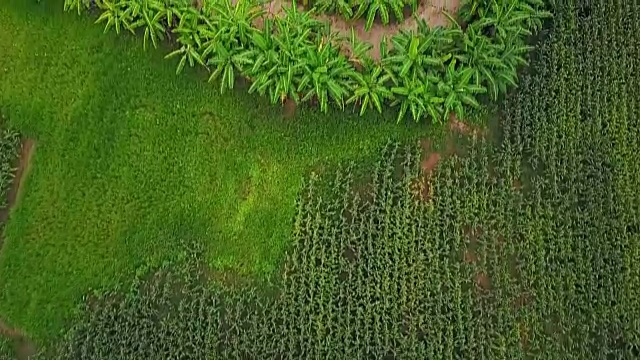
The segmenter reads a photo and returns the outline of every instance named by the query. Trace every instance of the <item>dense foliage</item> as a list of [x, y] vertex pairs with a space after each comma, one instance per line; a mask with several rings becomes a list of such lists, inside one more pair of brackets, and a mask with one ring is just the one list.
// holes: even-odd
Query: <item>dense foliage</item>
[[335, 14], [339, 14], [349, 20], [357, 19], [365, 17], [366, 21], [365, 26], [365, 30], [370, 30], [377, 16], [384, 25], [389, 24], [392, 17], [397, 21], [402, 21], [404, 18], [404, 9], [409, 6], [414, 13], [418, 6], [418, 0], [317, 0], [312, 2], [315, 9], [321, 12], [325, 12]]
[[88, 303], [83, 319], [65, 341], [62, 358], [106, 359], [117, 353], [122, 359], [207, 358], [243, 359], [260, 358], [377, 358], [632, 359], [640, 357], [640, 193], [640, 166], [635, 153], [640, 141], [640, 79], [634, 72], [640, 65], [640, 43], [640, 3], [602, 0], [583, 4], [567, 0], [558, 5], [559, 15], [550, 36], [541, 43], [532, 73], [524, 77], [519, 91], [506, 101], [501, 117], [502, 131], [498, 147], [483, 140], [472, 142], [465, 157], [454, 156], [443, 160], [429, 178], [421, 170], [420, 148], [388, 145], [367, 182], [356, 181], [349, 170], [339, 172], [329, 185], [333, 195], [327, 195], [322, 181], [312, 178], [302, 193], [295, 222], [294, 243], [287, 259], [279, 292], [265, 295], [242, 285], [231, 290], [205, 287], [199, 271], [173, 278], [164, 271], [123, 298], [114, 293]]
[[[488, 91], [493, 100], [517, 84], [517, 67], [527, 63], [523, 57], [529, 49], [525, 44], [526, 37], [541, 27], [542, 20], [551, 16], [542, 0], [473, 0], [462, 6], [462, 25], [452, 18], [453, 28], [429, 28], [423, 20], [419, 20], [417, 29], [405, 30], [392, 38], [390, 47], [383, 39], [380, 62], [374, 62], [367, 52], [373, 44], [361, 44], [356, 50], [352, 40], [338, 36], [331, 31], [330, 27], [314, 18], [313, 11], [299, 11], [294, 1], [282, 13], [270, 14], [263, 2], [256, 0], [203, 0], [198, 8], [188, 0], [101, 0], [96, 2], [102, 13], [96, 21], [105, 24], [105, 32], [112, 28], [117, 32], [142, 33], [145, 47], [167, 37], [175, 38], [178, 48], [166, 57], [178, 59], [177, 73], [187, 65], [192, 67], [198, 64], [211, 72], [210, 80], [218, 79], [222, 90], [233, 87], [238, 77], [242, 76], [252, 82], [251, 90], [267, 96], [275, 103], [291, 99], [296, 102], [317, 102], [324, 113], [330, 104], [343, 109], [347, 103], [361, 106], [361, 115], [370, 107], [380, 111], [384, 102], [399, 107], [398, 121], [403, 120], [408, 112], [416, 122], [428, 117], [434, 122], [445, 122], [453, 112], [461, 117], [469, 110], [480, 106], [478, 96]], [[369, 25], [377, 13], [381, 12], [383, 21], [388, 21], [388, 6], [401, 13], [400, 4], [390, 5], [384, 1], [360, 2], [354, 16], [368, 10]], [[81, 11], [90, 5], [85, 0], [65, 0], [65, 9]], [[354, 48], [352, 56], [345, 55], [344, 48]]]

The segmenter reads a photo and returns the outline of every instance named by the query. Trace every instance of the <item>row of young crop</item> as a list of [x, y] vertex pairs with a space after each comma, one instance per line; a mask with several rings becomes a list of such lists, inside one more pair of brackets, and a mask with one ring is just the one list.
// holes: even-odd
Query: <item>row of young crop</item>
[[519, 105], [510, 109], [504, 125], [508, 145], [528, 155], [525, 159], [534, 173], [531, 190], [535, 206], [531, 211], [540, 218], [540, 224], [528, 232], [529, 240], [521, 253], [531, 259], [544, 258], [524, 269], [532, 287], [536, 289], [534, 307], [529, 325], [530, 344], [543, 358], [565, 353], [564, 358], [609, 358], [624, 359], [637, 358], [640, 354], [639, 304], [636, 283], [638, 249], [640, 244], [636, 226], [640, 199], [632, 190], [640, 181], [637, 161], [632, 153], [638, 142], [638, 116], [637, 77], [633, 73], [638, 64], [638, 50], [627, 45], [638, 41], [638, 23], [633, 23], [640, 13], [640, 4], [636, 1], [568, 1], [561, 1], [564, 10], [556, 23], [555, 34], [539, 52], [539, 77], [524, 77], [522, 85], [527, 96], [519, 96], [513, 101]]
[[385, 104], [398, 107], [398, 121], [402, 121], [409, 113], [414, 122], [427, 118], [435, 122], [446, 122], [452, 112], [461, 118], [469, 110], [480, 106], [479, 97], [486, 93], [494, 100], [517, 83], [517, 68], [526, 63], [525, 58], [529, 48], [525, 43], [527, 37], [541, 28], [543, 19], [550, 16], [542, 0], [467, 0], [456, 19], [449, 15], [451, 27], [430, 28], [424, 20], [419, 19], [417, 29], [404, 30], [390, 39], [383, 39], [380, 45], [380, 61], [374, 60], [369, 53], [374, 45], [358, 40], [354, 33], [348, 38], [340, 36], [314, 17], [314, 10], [300, 11], [294, 1], [279, 14], [270, 14], [261, 0], [213, 0], [200, 2], [196, 7], [188, 0], [65, 0], [65, 9], [81, 11], [96, 5], [100, 12], [97, 22], [105, 24], [105, 32], [112, 28], [117, 32], [128, 31], [142, 34], [145, 48], [150, 44], [154, 46], [166, 38], [174, 40], [178, 48], [166, 56], [179, 58], [177, 72], [188, 66], [202, 65], [211, 73], [210, 80], [218, 80], [222, 91], [233, 88], [237, 78], [242, 77], [252, 82], [249, 91], [268, 96], [273, 104], [287, 100], [317, 103], [324, 113], [332, 105], [342, 109], [351, 105], [359, 109], [362, 116], [369, 108], [381, 112]]

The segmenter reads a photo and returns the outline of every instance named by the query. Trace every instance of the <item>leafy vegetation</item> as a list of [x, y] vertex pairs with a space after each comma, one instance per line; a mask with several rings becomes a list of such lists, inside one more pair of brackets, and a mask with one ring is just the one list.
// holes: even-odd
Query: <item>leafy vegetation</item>
[[[111, 292], [88, 303], [81, 320], [64, 341], [60, 358], [107, 358], [118, 351], [122, 358], [214, 358], [237, 359], [268, 358], [377, 358], [634, 359], [640, 357], [640, 226], [640, 196], [636, 190], [640, 180], [640, 164], [635, 153], [640, 141], [639, 77], [634, 74], [639, 62], [640, 36], [640, 3], [602, 0], [584, 3], [567, 0], [559, 2], [552, 32], [540, 43], [531, 73], [522, 78], [520, 89], [502, 105], [499, 143], [473, 138], [465, 155], [442, 159], [435, 170], [426, 174], [423, 163], [429, 154], [417, 146], [387, 145], [365, 182], [348, 169], [338, 171], [335, 177], [311, 177], [299, 198], [293, 232], [294, 243], [287, 256], [279, 291], [258, 291], [249, 284], [228, 288], [207, 288], [205, 274], [192, 268], [180, 277], [161, 272], [146, 283], [136, 284], [128, 297]], [[178, 288], [178, 302], [171, 300]]]
[[[123, 28], [132, 32], [143, 29], [144, 47], [150, 41], [154, 46], [170, 32], [175, 37], [179, 48], [168, 54], [166, 58], [179, 58], [176, 73], [181, 72], [187, 64], [192, 67], [199, 64], [211, 72], [209, 80], [219, 80], [221, 90], [232, 89], [238, 76], [252, 81], [249, 91], [268, 96], [272, 103], [284, 103], [287, 99], [300, 103], [315, 102], [325, 114], [331, 104], [340, 109], [347, 103], [362, 107], [359, 112], [362, 116], [369, 108], [381, 112], [383, 102], [398, 107], [398, 121], [403, 121], [408, 113], [415, 122], [428, 118], [435, 123], [447, 121], [453, 112], [460, 117], [480, 106], [479, 96], [488, 90], [494, 101], [510, 87], [517, 84], [517, 68], [527, 63], [522, 56], [531, 48], [525, 46], [525, 38], [541, 27], [542, 20], [551, 16], [540, 0], [476, 0], [468, 2], [463, 8], [463, 27], [450, 15], [454, 27], [430, 29], [424, 20], [418, 20], [418, 29], [402, 32], [391, 39], [392, 47], [387, 51], [385, 45], [380, 63], [375, 65], [364, 49], [373, 45], [360, 43], [358, 49], [354, 48], [354, 39], [345, 39], [331, 32], [330, 27], [315, 19], [313, 11], [299, 11], [294, 0], [281, 14], [266, 14], [263, 2], [255, 0], [215, 0], [203, 1], [200, 7], [194, 7], [186, 0], [105, 0], [97, 3], [102, 12], [97, 21], [106, 23], [105, 32], [113, 27], [118, 34]], [[380, 15], [384, 23], [388, 23], [390, 10], [401, 18], [405, 0], [359, 1], [349, 5], [338, 2], [317, 2], [315, 6], [328, 11], [351, 12], [355, 18], [367, 13], [367, 27], [371, 26], [375, 16]], [[75, 0], [65, 0], [65, 9], [72, 10], [83, 7]], [[357, 57], [346, 56], [342, 51], [349, 43]], [[414, 0], [410, 5], [417, 6]]]
[[434, 130], [415, 125], [400, 127], [380, 116], [370, 116], [367, 121], [329, 109], [326, 115], [300, 108], [292, 120], [264, 100], [237, 90], [220, 93], [218, 88], [199, 81], [200, 75], [186, 68], [184, 75], [176, 78], [174, 64], [164, 61], [162, 53], [142, 50], [142, 37], [103, 35], [101, 27], [91, 25], [94, 20], [63, 13], [60, 0], [40, 3], [10, 0], [0, 4], [0, 49], [0, 109], [7, 117], [7, 124], [38, 143], [21, 196], [4, 230], [5, 240], [0, 255], [0, 317], [11, 326], [25, 331], [37, 344], [45, 344], [62, 332], [82, 296], [90, 289], [112, 288], [131, 279], [138, 269], [159, 265], [181, 255], [174, 239], [197, 239], [205, 243], [205, 262], [214, 269], [232, 271], [265, 279], [277, 275], [289, 243], [295, 201], [305, 174], [352, 160], [369, 162], [389, 138], [408, 141], [429, 135]]
[[[154, 251], [138, 274], [160, 267], [149, 279], [135, 281], [130, 288], [89, 294], [75, 324], [58, 347], [50, 347], [52, 358], [129, 359], [375, 358], [634, 359], [640, 357], [640, 193], [640, 166], [636, 154], [640, 140], [640, 79], [635, 72], [640, 66], [640, 2], [559, 0], [552, 26], [534, 53], [532, 70], [521, 78], [519, 89], [502, 102], [496, 143], [475, 136], [461, 156], [444, 157], [433, 170], [427, 166], [430, 151], [416, 145], [388, 144], [364, 180], [350, 167], [331, 175], [311, 176], [300, 194], [294, 216], [292, 240], [277, 289], [257, 287], [253, 282], [221, 285], [219, 272], [212, 273], [197, 260], [208, 257], [210, 242], [219, 241], [189, 219], [212, 216], [197, 205], [200, 197], [210, 193], [211, 177], [200, 178], [197, 172], [217, 164], [201, 163], [174, 148], [145, 152], [157, 143], [203, 147], [198, 159], [236, 151], [240, 163], [258, 152], [261, 156], [244, 169], [264, 163], [265, 153], [296, 171], [297, 182], [286, 177], [279, 191], [299, 186], [302, 172], [291, 158], [313, 166], [309, 149], [330, 144], [337, 150], [321, 154], [336, 160], [351, 158], [362, 148], [371, 152], [383, 138], [369, 123], [351, 137], [341, 133], [359, 125], [355, 120], [347, 129], [327, 119], [293, 147], [284, 146], [316, 123], [317, 117], [299, 127], [290, 124], [274, 129], [265, 104], [239, 98], [246, 117], [232, 117], [223, 102], [206, 106], [220, 94], [179, 80], [173, 89], [168, 67], [141, 68], [144, 57], [127, 45], [95, 39], [95, 33], [39, 30], [45, 41], [70, 34], [91, 45], [117, 49], [102, 79], [118, 79], [114, 83], [100, 82], [99, 93], [85, 90], [87, 99], [103, 94], [90, 110], [69, 117], [71, 89], [61, 96], [60, 74], [98, 64], [93, 57], [78, 63], [87, 46], [66, 54], [53, 42], [34, 51], [13, 48], [15, 39], [36, 39], [33, 15], [27, 21], [5, 10], [0, 16], [15, 32], [0, 40], [14, 56], [0, 59], [0, 67], [22, 63], [23, 72], [0, 81], [0, 99], [20, 127], [42, 134], [41, 157], [24, 204], [18, 209], [7, 234], [20, 238], [28, 220], [42, 220], [41, 204], [54, 203], [55, 210], [79, 208], [78, 215], [44, 223], [49, 233], [79, 226], [96, 212], [107, 219], [103, 222], [93, 219], [91, 231], [116, 233], [109, 241], [135, 231], [130, 228], [114, 230], [109, 225], [123, 216], [104, 210], [121, 209], [147, 231], [127, 238], [140, 246], [121, 246], [115, 252], [87, 259], [97, 268], [64, 299], [79, 298], [77, 290], [96, 283], [106, 287], [115, 283], [95, 280], [113, 275], [102, 258], [122, 268]], [[26, 245], [11, 241], [0, 256], [0, 308], [15, 322], [36, 333], [41, 325], [27, 320], [37, 312], [21, 305], [36, 296], [35, 305], [61, 301], [53, 294], [40, 292], [53, 282], [32, 275], [55, 272], [62, 262], [66, 267], [54, 280], [79, 276], [70, 263], [84, 257], [61, 245], [84, 237], [68, 231], [55, 242], [39, 237], [38, 248], [56, 248], [55, 257], [40, 257]], [[392, 98], [377, 85], [381, 78], [399, 84], [404, 61], [375, 62], [360, 58], [352, 64], [368, 77], [357, 78], [360, 97], [345, 97], [347, 103], [376, 104], [376, 97]], [[452, 56], [436, 66], [447, 76], [428, 84], [448, 95], [461, 86], [474, 86], [482, 71], [464, 70], [467, 61], [491, 66], [492, 58]], [[203, 130], [189, 115], [180, 116], [168, 103], [186, 104], [218, 114], [212, 122], [219, 125], [205, 136], [223, 142], [224, 147], [205, 147], [191, 129]], [[170, 213], [154, 221], [181, 220], [159, 230], [134, 200], [143, 199], [156, 214], [169, 211], [162, 204], [179, 198], [181, 212]], [[130, 145], [131, 132], [142, 145], [111, 157], [95, 151], [94, 140], [122, 134], [122, 144], [103, 143], [107, 154]], [[28, 77], [39, 65], [31, 54], [56, 51], [60, 63], [43, 75]], [[231, 133], [245, 135], [243, 121], [272, 136], [241, 136], [243, 152], [232, 146]], [[175, 170], [159, 165], [175, 159], [198, 170], [173, 178]], [[156, 176], [134, 176], [139, 169], [121, 159], [129, 156], [153, 169]], [[404, 71], [407, 77], [431, 79], [412, 66], [421, 60], [416, 55]], [[161, 265], [169, 258], [187, 259], [185, 267], [174, 271]], [[125, 184], [132, 194], [108, 183], [123, 174], [133, 179]], [[168, 181], [152, 189], [176, 196], [155, 196], [139, 183]], [[203, 255], [184, 248], [178, 238], [189, 244], [204, 244]], [[496, 22], [492, 22], [473, 36], [492, 36]], [[423, 39], [399, 42], [411, 52]], [[356, 146], [351, 143], [361, 135], [377, 138]], [[140, 101], [156, 111], [151, 114], [131, 105]], [[136, 85], [138, 78], [151, 78], [155, 87]], [[7, 272], [18, 269], [21, 291]], [[51, 98], [60, 122], [40, 115], [52, 112]], [[271, 213], [261, 219], [254, 235], [269, 228], [262, 223]], [[63, 17], [57, 24], [71, 29], [74, 23]], [[55, 172], [62, 160], [75, 166]], [[87, 77], [80, 78], [72, 89], [87, 85]], [[522, 55], [517, 50], [509, 55], [515, 64]], [[40, 87], [43, 76], [54, 88]], [[294, 33], [301, 42], [316, 41]], [[79, 202], [58, 203], [71, 196]], [[90, 208], [77, 205], [95, 199]], [[45, 312], [44, 321], [59, 318]], [[104, 104], [126, 108], [118, 112]], [[140, 135], [154, 130], [152, 139]], [[133, 64], [140, 73], [125, 70]], [[103, 52], [93, 56], [106, 62]], [[91, 252], [101, 249], [89, 242]], [[98, 177], [113, 174], [106, 182]], [[74, 177], [84, 169], [85, 178]], [[262, 121], [250, 121], [262, 113]], [[454, 107], [461, 97], [449, 101]], [[335, 154], [352, 151], [343, 158]]]
[[314, 8], [321, 12], [339, 14], [348, 19], [352, 20], [364, 17], [366, 19], [365, 26], [366, 31], [370, 30], [377, 17], [384, 25], [388, 25], [393, 17], [396, 21], [401, 22], [404, 18], [404, 8], [408, 6], [414, 11], [418, 8], [418, 1], [414, 0], [318, 0], [313, 2]]

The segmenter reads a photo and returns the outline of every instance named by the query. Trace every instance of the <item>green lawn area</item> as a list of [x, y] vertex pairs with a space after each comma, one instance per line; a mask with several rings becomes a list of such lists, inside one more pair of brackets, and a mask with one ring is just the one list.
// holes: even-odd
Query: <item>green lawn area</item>
[[401, 126], [382, 117], [361, 118], [341, 113], [320, 114], [315, 110], [299, 109], [296, 119], [283, 119], [281, 109], [269, 106], [267, 100], [246, 93], [242, 89], [223, 95], [196, 70], [175, 76], [175, 62], [162, 59], [167, 50], [143, 51], [141, 39], [104, 33], [90, 18], [62, 12], [62, 1], [4, 0], [0, 6], [0, 107], [12, 126], [38, 142], [21, 196], [5, 229], [6, 240], [0, 255], [0, 316], [41, 342], [59, 335], [81, 297], [91, 289], [110, 288], [131, 279], [138, 269], [161, 264], [179, 257], [178, 239], [199, 240], [207, 244], [208, 260], [212, 267], [263, 277], [276, 273], [288, 243], [296, 197], [305, 176], [314, 169], [328, 168], [347, 161], [367, 161], [391, 138], [411, 141], [432, 131], [424, 125]]

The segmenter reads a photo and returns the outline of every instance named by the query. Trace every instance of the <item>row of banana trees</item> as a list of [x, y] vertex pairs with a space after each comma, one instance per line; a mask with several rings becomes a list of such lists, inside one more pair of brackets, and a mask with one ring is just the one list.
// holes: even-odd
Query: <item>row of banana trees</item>
[[404, 18], [404, 11], [406, 7], [410, 8], [412, 13], [416, 11], [419, 4], [417, 0], [317, 0], [313, 2], [313, 8], [321, 12], [333, 14], [338, 14], [349, 20], [364, 18], [366, 20], [365, 25], [366, 31], [370, 30], [373, 25], [375, 20], [378, 19], [385, 25], [389, 24], [392, 17], [397, 21], [402, 21]]
[[375, 61], [369, 54], [372, 44], [362, 42], [352, 33], [350, 37], [342, 37], [331, 31], [329, 25], [314, 18], [313, 11], [300, 11], [294, 2], [277, 16], [266, 16], [264, 3], [254, 0], [214, 0], [202, 3], [188, 0], [65, 0], [65, 9], [81, 11], [95, 5], [102, 11], [96, 22], [105, 24], [105, 32], [114, 29], [119, 33], [125, 31], [142, 35], [145, 48], [150, 44], [155, 47], [168, 37], [177, 42], [177, 49], [166, 56], [178, 59], [177, 74], [187, 66], [203, 66], [211, 73], [209, 80], [219, 82], [221, 91], [232, 89], [238, 78], [243, 77], [252, 82], [249, 91], [268, 96], [273, 104], [289, 99], [298, 103], [314, 101], [324, 113], [331, 105], [343, 109], [348, 106], [355, 106], [363, 116], [370, 108], [381, 113], [384, 103], [399, 108], [397, 120], [402, 122], [409, 113], [414, 122], [429, 118], [435, 123], [446, 121], [452, 112], [461, 118], [471, 109], [479, 107], [482, 93], [495, 100], [517, 83], [517, 67], [526, 64], [525, 57], [529, 48], [525, 43], [525, 38], [541, 27], [542, 20], [551, 15], [540, 0], [471, 0], [464, 5], [458, 18], [449, 15], [452, 26], [431, 28], [421, 19], [416, 29], [403, 31], [389, 39], [383, 39], [380, 45], [380, 61]]

